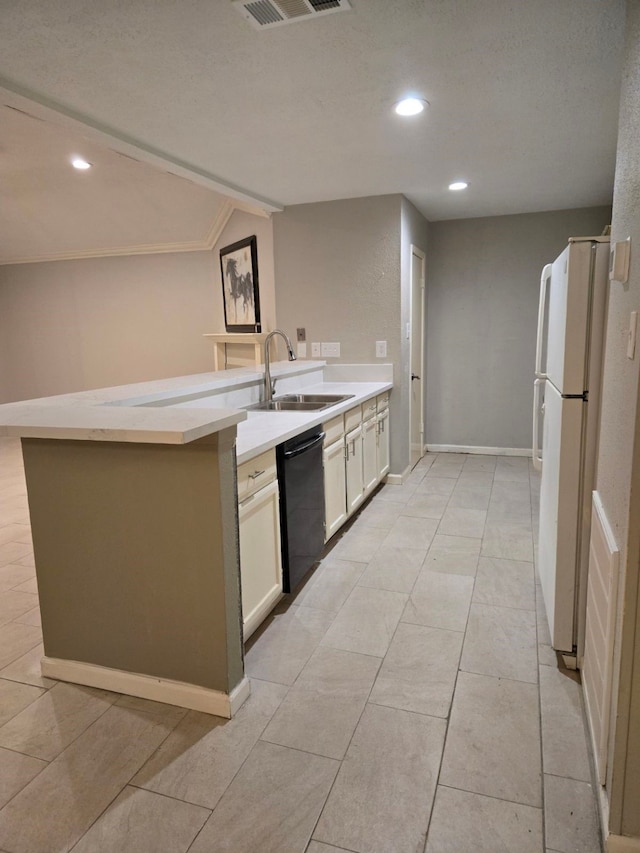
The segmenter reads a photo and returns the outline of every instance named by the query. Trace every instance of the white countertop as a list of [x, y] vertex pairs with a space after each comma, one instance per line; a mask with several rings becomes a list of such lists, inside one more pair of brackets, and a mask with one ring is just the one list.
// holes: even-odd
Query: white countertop
[[340, 403], [322, 410], [310, 412], [255, 412], [249, 411], [247, 420], [238, 425], [236, 450], [238, 465], [313, 426], [323, 423], [365, 401], [391, 388], [392, 382], [357, 382], [325, 382], [303, 388], [306, 393], [351, 394], [355, 396]]
[[[312, 426], [319, 424], [392, 387], [392, 381], [357, 381], [361, 378], [391, 376], [391, 365], [336, 365], [326, 369], [324, 362], [280, 362], [272, 365], [272, 376], [281, 382], [277, 394], [302, 390], [308, 393], [355, 394], [353, 398], [326, 409], [309, 413], [291, 412], [246, 412], [240, 407], [259, 400], [263, 375], [262, 369], [245, 368], [158, 380], [0, 405], [0, 436], [174, 444], [184, 444], [237, 424], [237, 461], [242, 462]], [[323, 369], [342, 381], [322, 382]], [[343, 381], [352, 374], [355, 381]]]

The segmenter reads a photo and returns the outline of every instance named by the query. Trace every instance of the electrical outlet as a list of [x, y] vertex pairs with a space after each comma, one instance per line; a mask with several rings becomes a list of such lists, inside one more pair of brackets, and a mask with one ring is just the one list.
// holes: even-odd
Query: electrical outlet
[[323, 342], [321, 345], [321, 355], [324, 357], [340, 357], [340, 342]]
[[376, 358], [387, 358], [387, 341], [376, 341]]
[[321, 355], [321, 346], [319, 342], [313, 342], [311, 345], [311, 356], [314, 357], [320, 357]]
[[299, 342], [297, 345], [297, 357], [300, 359], [305, 359], [307, 356], [307, 346], [306, 342]]
[[306, 341], [306, 329], [304, 328], [297, 328], [297, 340], [298, 342], [302, 342]]

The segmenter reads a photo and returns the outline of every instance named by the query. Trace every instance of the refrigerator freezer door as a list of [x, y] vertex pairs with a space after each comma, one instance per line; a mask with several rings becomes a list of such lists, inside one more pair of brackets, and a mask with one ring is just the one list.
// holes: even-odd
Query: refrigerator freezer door
[[582, 434], [585, 405], [584, 400], [562, 398], [552, 383], [546, 381], [543, 446], [544, 458], [541, 481], [538, 568], [553, 648], [565, 652], [572, 652], [576, 639], [576, 627], [574, 623], [578, 542], [581, 507], [580, 499], [581, 491]]
[[589, 242], [571, 243], [553, 263], [548, 295], [548, 325], [546, 374], [549, 379], [563, 395], [580, 395], [587, 389], [586, 369], [589, 316], [592, 276], [593, 244]]

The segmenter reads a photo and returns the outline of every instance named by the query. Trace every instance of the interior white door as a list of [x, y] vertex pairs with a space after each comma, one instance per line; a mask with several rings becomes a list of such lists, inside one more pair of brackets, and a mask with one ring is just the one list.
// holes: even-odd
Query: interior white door
[[425, 312], [425, 255], [419, 248], [411, 246], [411, 300], [410, 333], [410, 432], [411, 463], [412, 469], [422, 457], [424, 453], [424, 391], [425, 383], [424, 366]]
[[571, 653], [576, 640], [575, 612], [576, 602], [577, 547], [581, 512], [580, 491], [580, 472], [582, 453], [582, 425], [584, 413], [584, 402], [580, 399], [564, 399], [552, 383], [546, 382], [543, 445], [543, 463], [541, 480], [538, 567], [553, 649]]

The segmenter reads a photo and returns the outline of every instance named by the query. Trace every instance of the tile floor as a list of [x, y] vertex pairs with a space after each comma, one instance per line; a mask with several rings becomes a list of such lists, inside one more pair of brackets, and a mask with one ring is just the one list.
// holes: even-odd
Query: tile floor
[[340, 537], [294, 600], [282, 604], [249, 644], [245, 665], [252, 681], [252, 695], [233, 721], [42, 678], [37, 664], [42, 653], [37, 591], [19, 444], [0, 439], [0, 852], [5, 853], [323, 853], [599, 853], [600, 847], [578, 683], [558, 668], [550, 645], [533, 565], [538, 482], [526, 459], [441, 454], [425, 456], [404, 486], [384, 486]]

